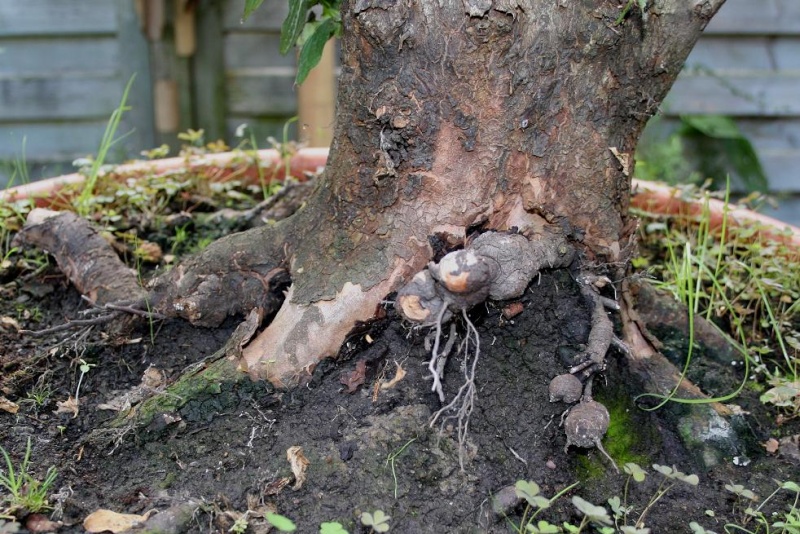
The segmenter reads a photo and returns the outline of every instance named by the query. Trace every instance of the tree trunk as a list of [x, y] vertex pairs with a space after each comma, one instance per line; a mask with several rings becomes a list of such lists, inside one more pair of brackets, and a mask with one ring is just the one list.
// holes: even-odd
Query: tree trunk
[[463, 246], [472, 230], [518, 231], [532, 241], [569, 240], [580, 252], [581, 268], [599, 274], [621, 272], [631, 252], [634, 223], [627, 216], [634, 151], [640, 132], [671, 86], [697, 37], [724, 0], [651, 0], [642, 14], [637, 3], [618, 0], [460, 0], [401, 2], [382, 0], [342, 1], [343, 37], [335, 133], [325, 174], [305, 208], [284, 222], [222, 240], [197, 259], [156, 282], [154, 291], [158, 311], [186, 317], [199, 324], [216, 324], [228, 314], [250, 311], [251, 307], [273, 308], [277, 281], [288, 271], [291, 281], [286, 299], [270, 325], [243, 351], [239, 367], [283, 387], [298, 383], [323, 357], [333, 356], [356, 323], [374, 318], [383, 300], [422, 270], [440, 249]]

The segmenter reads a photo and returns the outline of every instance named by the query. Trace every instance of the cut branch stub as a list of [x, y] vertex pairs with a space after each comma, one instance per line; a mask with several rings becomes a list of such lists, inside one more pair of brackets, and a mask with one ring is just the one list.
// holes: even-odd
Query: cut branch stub
[[446, 310], [447, 304], [437, 291], [436, 284], [429, 270], [425, 269], [414, 276], [411, 281], [398, 291], [396, 299], [396, 308], [402, 317], [412, 322], [423, 324], [434, 324], [441, 315], [442, 321], [450, 320], [452, 313]]

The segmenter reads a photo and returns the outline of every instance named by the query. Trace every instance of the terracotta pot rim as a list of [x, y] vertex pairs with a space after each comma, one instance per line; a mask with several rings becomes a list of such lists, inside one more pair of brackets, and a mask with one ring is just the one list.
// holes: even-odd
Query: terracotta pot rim
[[[184, 168], [195, 170], [214, 168], [229, 168], [253, 158], [253, 151], [233, 151], [222, 153], [197, 155], [133, 162], [116, 166], [113, 172], [120, 175], [143, 173], [164, 173]], [[667, 215], [683, 215], [698, 216], [702, 212], [703, 202], [681, 199], [679, 189], [659, 183], [641, 181], [633, 179], [631, 206], [639, 209]], [[781, 242], [800, 247], [800, 228], [768, 216], [732, 205], [727, 207], [728, 223], [739, 227], [757, 223], [767, 228], [767, 235]], [[15, 201], [48, 194], [68, 184], [80, 184], [86, 177], [79, 173], [72, 173], [11, 188], [0, 192], [0, 201]], [[302, 148], [292, 155], [289, 166], [296, 171], [313, 171], [325, 166], [329, 148]], [[275, 149], [263, 149], [256, 152], [261, 167], [266, 168], [280, 164], [282, 155]], [[717, 199], [709, 199], [709, 207], [713, 216], [712, 227], [719, 227], [726, 208], [724, 203]]]

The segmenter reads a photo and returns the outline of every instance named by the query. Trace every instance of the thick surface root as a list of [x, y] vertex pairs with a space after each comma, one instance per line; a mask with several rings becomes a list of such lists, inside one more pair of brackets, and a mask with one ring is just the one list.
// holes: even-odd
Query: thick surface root
[[346, 284], [333, 301], [321, 301], [308, 305], [303, 305], [292, 302], [292, 288], [288, 291], [286, 300], [269, 326], [243, 350], [241, 368], [256, 379], [266, 379], [278, 387], [290, 387], [302, 382], [311, 375], [315, 366], [322, 360], [336, 355], [347, 336], [358, 322], [365, 322], [374, 318], [384, 298], [392, 290], [393, 282], [392, 277], [367, 291], [362, 291], [358, 285]]

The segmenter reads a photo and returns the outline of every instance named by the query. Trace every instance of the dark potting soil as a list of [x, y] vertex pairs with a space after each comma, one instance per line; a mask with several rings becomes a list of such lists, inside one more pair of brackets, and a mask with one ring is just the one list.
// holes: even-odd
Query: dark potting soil
[[[477, 393], [464, 447], [459, 448], [455, 421], [430, 426], [431, 417], [442, 405], [431, 387], [424, 339], [429, 330], [409, 329], [388, 309], [386, 318], [352, 335], [337, 360], [320, 364], [308, 385], [289, 391], [277, 391], [263, 383], [220, 384], [218, 391], [142, 431], [105, 434], [110, 439], [94, 440], [115, 413], [97, 407], [138, 385], [148, 367], [158, 368], [170, 381], [223, 345], [237, 323], [233, 320], [215, 330], [198, 329], [178, 321], [142, 326], [123, 343], [107, 338], [99, 328], [84, 338], [71, 338], [69, 332], [36, 338], [0, 327], [1, 394], [21, 406], [16, 414], [0, 411], [0, 443], [18, 466], [30, 439], [32, 470], [40, 479], [50, 464], [56, 466], [57, 518], [64, 523], [58, 532], [83, 532], [82, 519], [99, 508], [138, 514], [193, 502], [201, 505], [182, 526], [190, 532], [227, 532], [238, 515], [250, 509], [250, 532], [266, 531], [261, 515], [267, 508], [293, 520], [301, 533], [317, 533], [322, 522], [339, 521], [349, 533], [370, 532], [359, 520], [361, 513], [381, 510], [390, 516], [390, 533], [513, 532], [525, 506], [515, 506], [507, 488], [520, 480], [536, 481], [547, 498], [576, 482], [580, 483], [536, 517], [557, 524], [582, 521], [570, 498], [577, 495], [608, 510], [607, 498], [623, 496], [627, 474], [618, 474], [597, 450], [568, 449], [560, 420], [566, 405], [548, 402], [547, 383], [571, 364], [589, 335], [589, 314], [569, 271], [542, 273], [520, 300], [522, 312], [515, 316], [501, 303], [483, 304], [469, 314], [481, 337], [476, 379]], [[648, 479], [628, 487], [629, 525], [636, 521], [663, 479], [649, 468], [654, 462], [700, 476], [698, 487], [679, 482], [649, 510], [644, 522], [655, 533], [688, 532], [691, 520], [722, 533], [725, 522], [739, 520], [743, 508], [723, 485], [742, 484], [764, 498], [776, 488], [773, 480], [797, 480], [798, 470], [791, 460], [770, 456], [757, 445], [771, 429], [763, 420], [751, 420], [753, 430], [747, 465], [735, 465], [732, 459], [702, 472], [695, 458], [682, 447], [666, 416], [638, 409], [631, 400], [640, 390], [620, 353], [610, 353], [608, 371], [595, 381], [594, 394], [611, 409], [612, 428], [604, 444], [620, 463], [635, 461], [648, 470]], [[24, 328], [42, 329], [75, 317], [86, 306], [58, 272], [49, 271], [23, 284], [12, 281], [4, 285], [0, 315], [17, 318]], [[445, 370], [444, 389], [448, 403], [464, 383], [464, 355], [457, 350], [467, 330], [463, 319], [456, 319], [458, 340]], [[299, 445], [309, 463], [304, 483], [296, 489], [286, 450]], [[76, 392], [83, 362], [92, 366], [81, 379], [79, 413], [55, 413], [57, 404]], [[742, 370], [720, 364], [714, 369], [716, 385], [734, 390]], [[395, 376], [400, 367], [406, 375], [387, 389], [379, 386]], [[492, 511], [495, 501], [507, 502], [499, 514]], [[758, 395], [745, 391], [741, 400], [746, 404]], [[768, 510], [781, 509], [785, 501], [778, 499]], [[40, 404], [33, 400], [33, 391], [43, 393]]]

